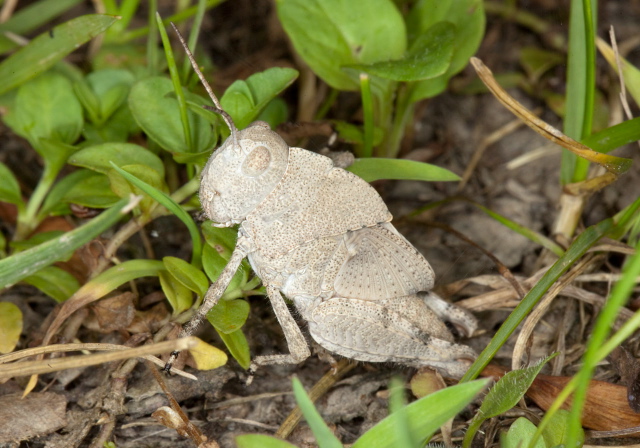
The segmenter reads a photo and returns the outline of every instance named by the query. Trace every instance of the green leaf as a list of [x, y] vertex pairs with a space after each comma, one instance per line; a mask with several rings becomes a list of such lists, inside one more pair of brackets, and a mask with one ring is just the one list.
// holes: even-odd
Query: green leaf
[[78, 81], [73, 84], [74, 92], [81, 104], [87, 112], [90, 121], [94, 123], [101, 121], [100, 103], [99, 99], [86, 82], [82, 81]]
[[127, 198], [120, 201], [114, 206], [82, 226], [61, 236], [35, 247], [0, 260], [0, 289], [9, 286], [35, 273], [41, 269], [67, 257], [78, 248], [91, 240], [116, 223], [121, 217], [129, 212], [131, 208], [131, 199]]
[[200, 262], [202, 250], [202, 243], [198, 229], [190, 215], [174, 200], [170, 196], [146, 183], [113, 164], [113, 168], [130, 182], [143, 191], [156, 201], [165, 207], [186, 225], [190, 235], [193, 247], [192, 258], [192, 264], [198, 267]]
[[252, 75], [244, 81], [238, 80], [229, 86], [220, 100], [222, 107], [233, 119], [235, 124], [238, 129], [243, 129], [249, 125], [258, 116], [271, 100], [290, 85], [297, 78], [298, 74], [296, 70], [289, 68], [274, 67]]
[[[535, 425], [527, 419], [523, 417], [520, 417], [513, 423], [506, 434], [501, 439], [501, 448], [520, 448], [529, 446], [537, 429]], [[543, 439], [539, 439], [533, 447], [534, 448], [546, 448], [547, 446]]]
[[236, 245], [237, 235], [238, 231], [237, 227], [228, 227], [222, 228], [213, 226], [212, 221], [208, 220], [202, 224], [202, 229], [205, 240], [208, 244], [215, 248], [218, 252], [225, 260], [229, 260]]
[[281, 124], [288, 121], [289, 111], [287, 103], [281, 97], [276, 97], [268, 103], [256, 118], [256, 120], [264, 121], [268, 123], [272, 129], [274, 129]]
[[407, 47], [404, 20], [391, 0], [369, 0], [365, 7], [362, 3], [349, 0], [278, 0], [276, 4], [279, 19], [297, 52], [316, 74], [332, 87], [339, 90], [359, 90], [359, 80], [342, 70], [343, 66], [358, 64], [369, 64], [402, 58]]
[[134, 144], [126, 143], [105, 143], [84, 148], [78, 151], [69, 158], [68, 163], [74, 165], [90, 169], [107, 175], [112, 169], [111, 161], [117, 166], [134, 165], [144, 165], [158, 173], [161, 178], [164, 178], [165, 172], [164, 164], [160, 158], [146, 148]]
[[357, 160], [346, 169], [367, 181], [371, 182], [382, 179], [412, 180], [431, 181], [456, 181], [460, 180], [459, 176], [446, 169], [433, 165], [415, 161], [402, 159], [378, 158], [365, 158]]
[[61, 199], [63, 203], [76, 204], [91, 208], [96, 208], [101, 209], [113, 206], [120, 198], [111, 190], [109, 178], [102, 174], [88, 170], [78, 170], [84, 175], [66, 191]]
[[87, 75], [86, 81], [99, 100], [101, 117], [103, 120], [108, 118], [121, 106], [125, 104], [130, 88], [135, 82], [135, 77], [131, 71], [123, 69], [105, 69], [93, 71]]
[[156, 202], [153, 197], [142, 193], [147, 193], [130, 181], [119, 172], [122, 171], [128, 174], [137, 180], [154, 189], [154, 191], [160, 191], [160, 189], [166, 188], [164, 183], [157, 172], [141, 164], [123, 165], [121, 168], [114, 165], [119, 171], [112, 169], [108, 174], [111, 188], [115, 194], [121, 197], [127, 197], [132, 194], [144, 196], [139, 205], [140, 209], [145, 213], [149, 213]]
[[39, 151], [46, 161], [48, 155], [42, 152], [39, 143], [39, 139], [49, 139], [68, 144], [74, 143], [79, 136], [84, 122], [81, 105], [74, 94], [72, 86], [69, 80], [58, 73], [49, 72], [19, 87], [14, 105], [4, 117], [5, 122], [19, 135], [28, 139], [34, 148]]
[[207, 320], [221, 333], [229, 334], [241, 329], [248, 317], [250, 308], [248, 303], [242, 299], [236, 299], [232, 300], [221, 300], [211, 309], [207, 315]]
[[19, 50], [0, 64], [0, 78], [2, 82], [0, 86], [0, 94], [10, 90], [20, 85], [42, 73], [76, 49], [111, 26], [119, 18], [105, 15], [92, 14], [75, 18], [44, 33], [33, 39], [24, 47]]
[[485, 24], [485, 16], [482, 0], [418, 0], [410, 11], [407, 17], [407, 27], [410, 42], [415, 42], [422, 35], [439, 22], [448, 22], [454, 25], [456, 30], [453, 45], [453, 53], [450, 64], [446, 72], [438, 77], [417, 82], [410, 87], [410, 101], [414, 102], [437, 95], [446, 89], [449, 79], [464, 68], [467, 64], [469, 59], [477, 50], [484, 34]]
[[[340, 120], [330, 120], [339, 136], [342, 141], [343, 139], [346, 143], [357, 144], [361, 145], [364, 144], [364, 133], [362, 127]], [[383, 141], [384, 133], [382, 129], [378, 127], [374, 127], [373, 132], [373, 139], [372, 143], [375, 147]]]
[[245, 369], [249, 368], [251, 362], [249, 348], [246, 338], [242, 330], [238, 330], [229, 334], [218, 332], [218, 333], [227, 348], [236, 361]]
[[298, 377], [292, 379], [294, 394], [297, 402], [300, 409], [311, 429], [317, 441], [319, 448], [344, 448], [341, 443], [331, 431], [323, 420], [313, 403], [307, 394]]
[[79, 302], [84, 301], [90, 302], [89, 297], [95, 300], [106, 295], [120, 286], [128, 282], [142, 277], [153, 276], [158, 276], [160, 272], [165, 271], [164, 264], [158, 260], [142, 260], [129, 260], [117, 265], [113, 266], [89, 281], [79, 289], [74, 298]]
[[431, 27], [414, 42], [406, 56], [402, 59], [390, 61], [383, 61], [368, 65], [360, 64], [352, 65], [348, 67], [387, 79], [396, 81], [413, 82], [437, 77], [446, 72], [449, 67], [453, 53], [453, 45], [455, 34], [455, 26], [447, 22], [440, 22]]
[[552, 68], [563, 63], [564, 63], [564, 56], [559, 53], [542, 49], [534, 46], [530, 46], [524, 47], [520, 50], [520, 63], [526, 71], [531, 83], [535, 85], [542, 76], [545, 73]]
[[74, 276], [67, 272], [55, 266], [49, 266], [22, 280], [26, 283], [35, 287], [58, 302], [62, 303], [74, 294], [79, 289], [80, 285]]
[[540, 371], [549, 360], [556, 356], [556, 353], [541, 360], [531, 367], [511, 371], [507, 373], [492, 387], [483, 400], [480, 410], [476, 416], [477, 417], [481, 415], [484, 419], [495, 417], [506, 412], [515, 406], [524, 395]]
[[[567, 434], [570, 415], [569, 411], [560, 408], [553, 416], [546, 427], [544, 429], [542, 433], [545, 442], [548, 447], [566, 446], [567, 440]], [[579, 438], [579, 442], [578, 446], [582, 446], [585, 438], [584, 430], [582, 430]]]
[[[10, 247], [11, 247], [17, 252], [23, 251], [32, 248], [61, 236], [64, 235], [64, 232], [60, 230], [54, 230], [50, 231], [39, 232], [26, 240], [15, 240], [10, 243]], [[68, 261], [68, 258], [67, 258], [61, 261]]]
[[163, 262], [168, 270], [177, 281], [190, 290], [202, 297], [206, 294], [209, 286], [209, 281], [206, 276], [202, 271], [180, 258], [167, 256], [163, 258]]
[[239, 436], [234, 439], [238, 448], [296, 448], [296, 446], [281, 439], [271, 436], [260, 434], [248, 434]]
[[[455, 385], [426, 396], [410, 404], [404, 409], [411, 428], [414, 428], [413, 438], [422, 441], [426, 441], [444, 424], [456, 415], [473, 400], [478, 393], [486, 387], [488, 380], [479, 380], [472, 382]], [[351, 448], [362, 448], [374, 446], [380, 448], [393, 448], [395, 441], [394, 428], [398, 417], [394, 413], [370, 429], [353, 444]]]
[[162, 289], [174, 312], [175, 316], [190, 308], [193, 303], [193, 293], [173, 276], [167, 271], [160, 271], [158, 275]]
[[83, 136], [85, 137], [87, 145], [95, 145], [105, 143], [127, 142], [129, 135], [134, 134], [139, 132], [139, 128], [132, 115], [128, 106], [124, 106], [120, 108], [110, 117], [104, 123], [100, 124], [86, 123], [83, 129]]
[[598, 152], [607, 153], [624, 145], [640, 140], [640, 117], [636, 117], [595, 133], [584, 139], [580, 142]]
[[8, 302], [0, 302], [0, 354], [5, 354], [13, 351], [19, 340], [23, 325], [23, 318], [21, 310], [15, 304]]
[[82, 2], [82, 0], [41, 0], [34, 3], [22, 7], [12, 15], [7, 22], [0, 24], [0, 53], [4, 53], [19, 46], [18, 44], [5, 36], [6, 31], [21, 35], [25, 35], [50, 22], [56, 17], [68, 10], [77, 4]]
[[397, 377], [392, 377], [389, 386], [389, 414], [396, 416], [396, 423], [393, 428], [395, 432], [395, 445], [406, 447], [418, 447], [419, 445], [412, 435], [415, 433], [407, 417], [406, 409], [405, 386], [404, 381]]
[[[207, 275], [212, 282], [215, 282], [226, 265], [228, 261], [215, 248], [208, 244], [205, 244], [203, 249], [202, 258], [202, 262], [204, 270]], [[247, 274], [242, 264], [233, 277], [222, 298], [230, 298], [238, 296], [242, 294], [238, 294], [241, 285], [246, 282]]]
[[453, 45], [454, 49], [450, 67], [445, 75], [449, 78], [464, 68], [468, 63], [469, 59], [477, 50], [484, 34], [485, 24], [485, 14], [482, 0], [418, 0], [411, 9], [407, 17], [407, 27], [410, 45], [414, 44], [425, 33], [431, 28], [440, 22], [448, 22], [455, 26], [456, 31]]
[[6, 202], [21, 206], [24, 204], [18, 182], [14, 175], [11, 171], [5, 164], [0, 162], [0, 178], [3, 182], [0, 182], [0, 202]]
[[[88, 207], [103, 208], [107, 208], [115, 204], [119, 199], [110, 189], [108, 178], [106, 176], [87, 169], [80, 169], [64, 177], [58, 182], [53, 187], [47, 196], [38, 214], [38, 219], [41, 220], [50, 215], [60, 215], [70, 213], [67, 203], [76, 203]], [[105, 207], [98, 206], [103, 203]]]
[[[211, 148], [215, 138], [209, 122], [201, 116], [191, 111], [188, 111], [193, 149], [186, 146], [178, 102], [175, 96], [171, 80], [163, 77], [153, 77], [139, 81], [132, 87], [129, 97], [129, 106], [136, 121], [146, 134], [156, 142], [164, 149], [172, 153], [202, 152]], [[209, 104], [207, 100], [197, 95], [185, 91], [185, 98], [200, 105]]]

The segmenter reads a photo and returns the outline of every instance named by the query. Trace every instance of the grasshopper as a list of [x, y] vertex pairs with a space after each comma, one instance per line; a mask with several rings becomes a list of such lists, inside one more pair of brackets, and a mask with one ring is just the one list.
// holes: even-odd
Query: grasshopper
[[[434, 283], [434, 273], [428, 262], [391, 224], [392, 215], [375, 189], [356, 175], [334, 166], [329, 158], [300, 148], [291, 147], [264, 122], [254, 122], [243, 130], [237, 130], [231, 117], [224, 111], [198, 67], [182, 36], [174, 27], [194, 68], [216, 107], [204, 106], [221, 115], [231, 131], [230, 136], [211, 156], [203, 170], [199, 194], [204, 214], [219, 227], [239, 226], [237, 244], [228, 263], [206, 294], [203, 303], [191, 320], [183, 328], [181, 336], [191, 335], [223, 294], [243, 259], [247, 257], [254, 271], [264, 283], [268, 297], [286, 338], [290, 353], [256, 357], [251, 369], [266, 365], [300, 363], [311, 355], [309, 346], [283, 298], [282, 293], [292, 301], [301, 318], [307, 322], [310, 335], [321, 346], [329, 351], [351, 359], [372, 362], [394, 362], [410, 366], [431, 366], [447, 376], [461, 378], [476, 353], [467, 346], [456, 343], [445, 322], [451, 323], [467, 336], [471, 336], [478, 323], [472, 315], [431, 293]], [[177, 354], [173, 353], [167, 365], [168, 370]]]

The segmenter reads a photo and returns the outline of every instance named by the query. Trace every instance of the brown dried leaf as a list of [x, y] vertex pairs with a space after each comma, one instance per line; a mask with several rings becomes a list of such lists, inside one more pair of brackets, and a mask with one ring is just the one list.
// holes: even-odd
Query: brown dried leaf
[[132, 323], [135, 316], [135, 310], [133, 302], [137, 295], [129, 291], [124, 293], [99, 301], [92, 305], [92, 309], [99, 323], [100, 331], [108, 332], [125, 329]]
[[168, 320], [169, 314], [166, 303], [162, 302], [157, 304], [147, 311], [138, 311], [136, 312], [133, 320], [127, 328], [127, 331], [134, 334], [141, 333], [155, 333]]
[[0, 396], [0, 443], [6, 443], [20, 440], [24, 440], [51, 433], [66, 425], [66, 397], [50, 392], [43, 393], [32, 393], [23, 399], [19, 393]]
[[[600, 431], [608, 431], [619, 430], [636, 426], [640, 426], [640, 415], [636, 414], [629, 406], [627, 399], [627, 391], [626, 387], [605, 382], [592, 380], [589, 386], [582, 421], [584, 427]], [[533, 383], [526, 395], [530, 398], [544, 410], [548, 409], [559, 393], [571, 379], [570, 377], [559, 377], [543, 375], [539, 375]], [[570, 398], [561, 408], [569, 410], [571, 402]]]

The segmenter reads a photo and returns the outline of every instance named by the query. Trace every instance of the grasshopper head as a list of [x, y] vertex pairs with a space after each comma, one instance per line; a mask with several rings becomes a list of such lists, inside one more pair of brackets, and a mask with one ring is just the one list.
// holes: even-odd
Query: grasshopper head
[[287, 167], [289, 151], [288, 146], [278, 134], [272, 131], [266, 122], [254, 122], [245, 129], [237, 133], [236, 145], [231, 136], [213, 153], [202, 172], [200, 191], [200, 198], [204, 212], [209, 219], [224, 226], [230, 226], [242, 222], [250, 212], [254, 210], [277, 185], [282, 178]]

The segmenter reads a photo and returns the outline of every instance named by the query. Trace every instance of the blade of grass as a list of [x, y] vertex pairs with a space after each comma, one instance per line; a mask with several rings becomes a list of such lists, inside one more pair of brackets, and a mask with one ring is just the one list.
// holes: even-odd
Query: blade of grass
[[112, 13], [121, 17], [121, 20], [116, 24], [108, 31], [107, 36], [109, 40], [113, 40], [114, 36], [120, 35], [129, 25], [136, 12], [137, 12], [140, 0], [124, 0], [120, 2], [120, 6], [116, 8], [117, 12]]
[[55, 27], [33, 39], [30, 43], [5, 60], [0, 65], [0, 94], [8, 91], [35, 77], [49, 68], [83, 44], [104, 31], [119, 18], [105, 15], [92, 14], [75, 18], [65, 23]]
[[546, 292], [557, 280], [563, 274], [590, 248], [613, 228], [614, 224], [613, 219], [606, 219], [595, 225], [588, 228], [576, 239], [563, 256], [558, 259], [537, 284], [533, 287], [498, 330], [488, 345], [481, 353], [460, 382], [466, 382], [477, 377], [491, 360], [506, 341]]
[[187, 105], [185, 99], [184, 92], [182, 88], [180, 78], [170, 42], [159, 13], [156, 13], [156, 20], [163, 44], [166, 58], [171, 78], [178, 102], [186, 148], [191, 152], [194, 150], [191, 137], [191, 127], [189, 121]]
[[[193, 54], [195, 55], [200, 30], [204, 16], [207, 8], [207, 4], [205, 0], [198, 0], [197, 9], [191, 29], [188, 41], [188, 46]], [[186, 56], [183, 61], [183, 66], [182, 71], [183, 77], [182, 82], [186, 85], [191, 66], [189, 59]]]
[[542, 246], [558, 256], [564, 255], [564, 249], [552, 240], [541, 234], [519, 224], [502, 215], [499, 214], [473, 201], [463, 198], [451, 198], [440, 201], [433, 202], [417, 209], [408, 215], [410, 217], [418, 216], [426, 211], [455, 200], [462, 200], [476, 207], [506, 227], [518, 233], [533, 242]]
[[149, 0], [149, 12], [148, 21], [149, 25], [146, 29], [148, 34], [147, 37], [147, 45], [146, 50], [149, 76], [154, 76], [160, 72], [160, 63], [159, 50], [157, 44], [158, 26], [156, 22], [157, 0]]
[[385, 179], [416, 180], [427, 181], [456, 181], [460, 179], [456, 174], [444, 168], [429, 164], [405, 159], [401, 159], [371, 157], [367, 158], [356, 159], [353, 164], [346, 169], [368, 182], [372, 182], [376, 180]]
[[573, 442], [573, 447], [578, 439], [581, 425], [580, 420], [583, 406], [586, 399], [587, 389], [596, 365], [607, 357], [611, 352], [636, 331], [640, 322], [640, 312], [636, 312], [608, 341], [604, 341], [619, 311], [627, 300], [636, 284], [636, 279], [640, 274], [640, 243], [636, 247], [636, 253], [623, 268], [624, 272], [623, 276], [615, 285], [597, 320], [592, 334], [588, 342], [583, 364], [580, 370], [564, 388], [553, 403], [538, 426], [536, 434], [529, 444], [530, 447], [534, 445], [541, 435], [543, 431], [566, 400], [574, 393], [569, 421], [569, 429], [565, 446]]
[[[576, 140], [581, 140], [590, 135], [593, 117], [593, 110], [595, 90], [595, 44], [594, 27], [595, 19], [593, 11], [597, 10], [597, 0], [572, 0], [570, 16], [569, 33], [568, 65], [564, 124], [563, 131], [566, 135]], [[588, 167], [587, 161], [581, 161], [573, 154], [563, 151], [561, 174], [561, 180], [563, 184], [585, 180]]]
[[636, 284], [636, 279], [640, 273], [640, 243], [636, 248], [636, 253], [623, 268], [624, 275], [616, 284], [598, 317], [596, 323], [587, 343], [587, 348], [583, 358], [583, 363], [576, 377], [577, 382], [568, 424], [568, 430], [566, 442], [566, 446], [576, 446], [581, 426], [581, 418], [586, 398], [588, 385], [597, 365], [599, 350], [604, 343], [620, 310], [625, 304]]
[[627, 144], [640, 140], [640, 117], [623, 122], [593, 134], [583, 139], [581, 143], [599, 152], [606, 153]]
[[202, 244], [199, 231], [195, 223], [189, 214], [176, 202], [170, 196], [132, 175], [111, 162], [114, 169], [126, 179], [166, 208], [182, 221], [187, 226], [192, 242], [193, 248], [191, 264], [199, 268], [201, 267]]
[[313, 403], [305, 391], [303, 386], [298, 378], [294, 377], [292, 381], [295, 398], [317, 441], [320, 448], [342, 448], [344, 447], [331, 431], [323, 420]]
[[139, 201], [139, 197], [122, 199], [115, 205], [87, 223], [58, 237], [32, 248], [0, 260], [0, 289], [11, 285], [49, 265], [66, 258], [74, 251], [91, 240], [116, 223], [121, 217], [129, 212]]
[[479, 204], [472, 201], [467, 201], [478, 208], [496, 221], [508, 228], [525, 237], [531, 241], [542, 246], [558, 256], [562, 256], [565, 252], [563, 248], [550, 239], [541, 234], [519, 224]]
[[[171, 22], [175, 23], [179, 23], [191, 17], [197, 13], [198, 6], [196, 5], [181, 11], [175, 14], [170, 16], [162, 21], [163, 26], [168, 26]], [[122, 34], [117, 42], [124, 43], [129, 42], [129, 41], [146, 36], [149, 32], [149, 27], [145, 26]], [[206, 0], [206, 8], [209, 9], [214, 7], [226, 0]], [[154, 13], [157, 9], [150, 9], [150, 13]]]
[[19, 45], [4, 36], [4, 32], [11, 32], [20, 35], [26, 34], [51, 21], [55, 18], [82, 1], [83, 0], [41, 0], [21, 9], [14, 14], [7, 22], [0, 24], [0, 53], [4, 53], [18, 46]]

